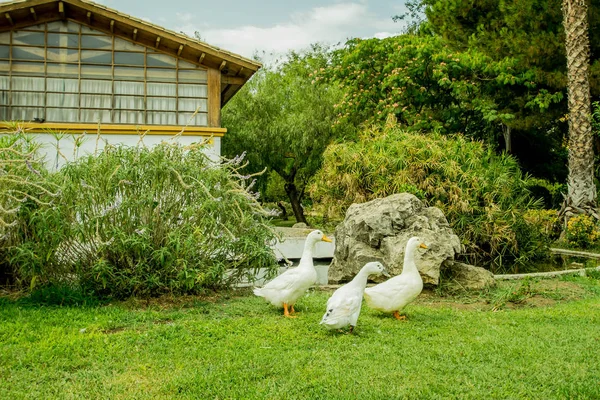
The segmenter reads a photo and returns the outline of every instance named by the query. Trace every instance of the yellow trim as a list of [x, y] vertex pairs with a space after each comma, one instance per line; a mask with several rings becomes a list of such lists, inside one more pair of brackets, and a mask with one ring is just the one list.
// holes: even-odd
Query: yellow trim
[[111, 134], [134, 135], [144, 134], [149, 135], [173, 135], [180, 134], [183, 136], [207, 136], [222, 137], [227, 132], [227, 128], [213, 127], [205, 127], [191, 126], [185, 127], [169, 125], [141, 125], [119, 124], [101, 124], [69, 123], [43, 123], [21, 122], [0, 122], [0, 132], [14, 130], [15, 126], [24, 130], [34, 133], [42, 133], [51, 131], [78, 134], [86, 133], [95, 134], [99, 130], [101, 134]]

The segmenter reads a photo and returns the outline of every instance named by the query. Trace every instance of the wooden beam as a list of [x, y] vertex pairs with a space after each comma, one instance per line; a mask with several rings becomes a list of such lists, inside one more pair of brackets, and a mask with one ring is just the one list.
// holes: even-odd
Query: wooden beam
[[89, 10], [86, 14], [88, 25], [90, 25], [91, 27], [92, 21], [92, 14]]
[[219, 71], [222, 71], [225, 67], [227, 62], [225, 60], [223, 61], [222, 62], [219, 67]]
[[8, 13], [5, 13], [5, 16], [7, 20], [8, 20], [11, 25], [14, 25], [14, 22], [10, 14], [10, 13], [6, 12]]
[[135, 41], [137, 38], [138, 30], [136, 27], [133, 31], [133, 40]]
[[111, 33], [114, 33], [114, 28], [115, 22], [116, 21], [112, 20], [110, 22], [110, 29]]
[[155, 46], [155, 48], [158, 48], [161, 40], [161, 38], [159, 35], [156, 39]]
[[182, 45], [180, 45], [177, 52], [177, 56], [180, 56], [183, 50], [184, 46]]
[[[45, 133], [49, 130], [80, 134], [86, 132], [90, 134], [96, 134], [99, 129], [101, 134], [139, 135], [139, 132], [144, 132], [148, 135], [171, 135], [180, 134], [186, 136], [210, 136], [221, 137], [227, 132], [226, 128], [215, 127], [189, 126], [182, 132], [181, 126], [177, 125], [145, 125], [123, 124], [104, 124], [99, 125], [96, 123], [57, 123], [47, 122], [43, 123], [23, 122], [19, 122], [17, 125], [25, 130], [30, 132]], [[0, 121], [0, 132], [13, 131], [14, 127], [13, 123], [5, 122]]]
[[205, 53], [202, 53], [199, 58], [198, 61], [198, 63], [202, 64], [203, 61], [206, 55]]
[[223, 77], [222, 75], [222, 83], [232, 85], [243, 85], [246, 81], [247, 80], [241, 77], [233, 77], [224, 75]]
[[[150, 23], [132, 19], [99, 6], [94, 5], [90, 2], [85, 0], [68, 0], [68, 5], [80, 9], [87, 11], [92, 11], [96, 18], [102, 17], [108, 20], [115, 20], [119, 25], [128, 26], [132, 29], [137, 28], [142, 32], [146, 32], [152, 36], [161, 36], [178, 44], [183, 44], [189, 48], [194, 49], [199, 53], [205, 52], [210, 56], [216, 57], [222, 60], [226, 60], [230, 65], [243, 66], [247, 69], [252, 71], [256, 71], [261, 67], [260, 63], [219, 50], [203, 44], [193, 39], [181, 34], [173, 33], [166, 31]], [[27, 7], [50, 3], [52, 0], [26, 0], [13, 3], [9, 3], [9, 5], [0, 7], [5, 12], [9, 12], [14, 9], [23, 9], [23, 3], [27, 3]], [[148, 44], [152, 45], [150, 39]], [[141, 41], [140, 36], [137, 41]], [[128, 38], [132, 38], [128, 34]]]
[[241, 76], [243, 71], [244, 71], [244, 67], [241, 67], [237, 74], [235, 75], [237, 76]]
[[221, 127], [221, 71], [211, 68], [207, 72], [208, 108], [208, 127]]
[[58, 8], [61, 19], [65, 19], [65, 11], [64, 4], [61, 0], [58, 4]]
[[37, 17], [36, 11], [35, 11], [34, 7], [30, 7], [30, 12], [35, 22], [38, 18]]

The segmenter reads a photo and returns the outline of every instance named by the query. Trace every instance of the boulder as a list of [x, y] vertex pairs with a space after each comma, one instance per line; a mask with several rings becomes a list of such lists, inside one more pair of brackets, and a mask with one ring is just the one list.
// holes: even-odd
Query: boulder
[[441, 265], [445, 260], [451, 260], [462, 250], [458, 236], [454, 234], [441, 210], [435, 207], [426, 207], [414, 194], [402, 193], [360, 204], [352, 204], [347, 211], [344, 221], [337, 226], [335, 232], [336, 246], [332, 263], [329, 270], [329, 280], [336, 282], [351, 280], [365, 263], [371, 261], [381, 261], [393, 276], [401, 273], [403, 264], [405, 245], [412, 236], [420, 236], [429, 249], [418, 251], [416, 263], [425, 283], [438, 285]]
[[444, 275], [452, 282], [458, 284], [461, 288], [473, 290], [482, 289], [495, 286], [496, 282], [492, 272], [483, 268], [458, 262], [446, 260], [443, 265]]

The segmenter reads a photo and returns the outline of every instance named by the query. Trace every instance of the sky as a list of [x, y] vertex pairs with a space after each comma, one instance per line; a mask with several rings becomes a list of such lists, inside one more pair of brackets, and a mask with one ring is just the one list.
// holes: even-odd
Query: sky
[[391, 36], [400, 32], [404, 24], [392, 22], [392, 16], [405, 13], [404, 0], [298, 0], [294, 1], [284, 0], [232, 0], [215, 2], [214, 0], [94, 0], [100, 3], [124, 13], [143, 19], [168, 29], [187, 34], [191, 36], [197, 31], [205, 42], [251, 59], [255, 53], [266, 59], [283, 54], [290, 50], [301, 50], [316, 42], [334, 45], [353, 37], [369, 38], [376, 37], [381, 38]]

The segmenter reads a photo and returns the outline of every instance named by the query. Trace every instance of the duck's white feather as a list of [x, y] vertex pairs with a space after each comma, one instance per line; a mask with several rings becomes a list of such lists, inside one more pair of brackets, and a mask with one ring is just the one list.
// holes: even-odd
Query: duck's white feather
[[392, 312], [402, 310], [405, 306], [413, 301], [421, 292], [423, 288], [423, 282], [415, 263], [415, 252], [418, 247], [425, 247], [419, 238], [411, 238], [406, 245], [405, 255], [403, 269], [401, 274], [373, 287], [368, 288], [364, 291], [364, 295], [367, 305], [371, 308], [384, 312]]
[[331, 329], [339, 329], [348, 325], [355, 326], [357, 322], [360, 313], [362, 302], [362, 291], [358, 290], [354, 288], [345, 286], [337, 290], [327, 302], [327, 310], [320, 323]]
[[363, 293], [366, 286], [368, 276], [372, 274], [381, 274], [386, 270], [380, 262], [370, 262], [365, 265], [354, 278], [353, 280], [335, 291], [328, 301], [326, 311], [320, 323], [329, 329], [339, 329], [348, 326], [355, 327], [361, 310]]
[[263, 297], [272, 304], [278, 307], [282, 307], [284, 302], [290, 305], [294, 305], [297, 300], [304, 294], [307, 289], [314, 285], [317, 279], [317, 273], [312, 266], [300, 266], [289, 269], [262, 287], [254, 289], [254, 294], [258, 296]]
[[289, 269], [266, 284], [261, 288], [255, 288], [253, 292], [256, 295], [264, 298], [272, 304], [278, 307], [283, 307], [284, 303], [292, 307], [298, 299], [313, 285], [316, 283], [317, 275], [313, 262], [313, 252], [315, 244], [320, 241], [324, 241], [331, 242], [331, 240], [320, 231], [316, 230], [309, 233], [306, 239], [305, 245], [301, 259], [297, 267]]

